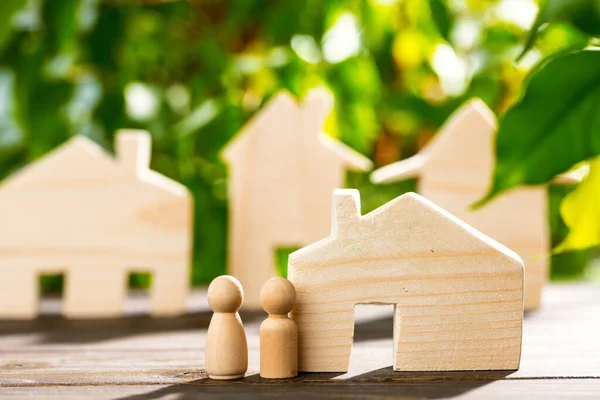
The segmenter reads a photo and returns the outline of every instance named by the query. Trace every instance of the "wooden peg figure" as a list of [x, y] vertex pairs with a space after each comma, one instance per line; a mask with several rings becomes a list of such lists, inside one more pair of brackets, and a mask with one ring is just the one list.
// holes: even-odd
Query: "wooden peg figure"
[[243, 300], [243, 289], [238, 280], [231, 276], [225, 276], [216, 277], [211, 283], [208, 290], [208, 302], [214, 312], [208, 328], [206, 346], [206, 368], [209, 378], [219, 380], [226, 380], [243, 378], [248, 367], [248, 356], [247, 341], [244, 328], [238, 312]]
[[263, 309], [269, 314], [267, 319], [260, 325], [260, 374], [261, 378], [276, 379], [290, 378], [296, 376], [298, 371], [297, 340], [297, 324], [287, 316], [295, 304], [296, 295], [294, 287], [291, 282], [283, 278], [272, 278], [263, 285], [260, 294], [260, 302]]

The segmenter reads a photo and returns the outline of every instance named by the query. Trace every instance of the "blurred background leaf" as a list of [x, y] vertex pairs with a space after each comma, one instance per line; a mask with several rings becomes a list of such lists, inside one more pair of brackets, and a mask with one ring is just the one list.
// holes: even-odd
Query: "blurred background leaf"
[[538, 14], [529, 34], [523, 50], [520, 56], [521, 57], [530, 49], [535, 41], [541, 26], [547, 23], [553, 23], [561, 21], [565, 22], [569, 22], [584, 33], [593, 36], [600, 36], [600, 0], [542, 0]]
[[572, 192], [567, 196], [561, 204], [561, 214], [566, 224], [569, 228], [569, 233], [565, 240], [557, 247], [557, 251], [574, 250], [579, 250], [598, 245], [600, 240], [600, 158], [596, 158], [589, 164], [589, 173], [582, 183]]
[[[540, 30], [538, 39], [519, 63], [515, 62], [539, 9], [536, 0], [312, 0], [266, 1], [198, 0], [2, 0], [0, 6], [0, 180], [77, 134], [88, 136], [112, 152], [114, 130], [121, 128], [147, 128], [153, 136], [152, 168], [186, 185], [195, 197], [194, 284], [204, 283], [225, 272], [227, 228], [227, 170], [217, 156], [221, 148], [277, 89], [287, 89], [299, 97], [315, 86], [325, 86], [335, 95], [335, 110], [327, 122], [325, 131], [373, 159], [378, 167], [415, 154], [432, 136], [453, 110], [470, 97], [479, 96], [496, 112], [503, 112], [517, 99], [525, 75], [543, 56], [575, 46], [584, 47], [589, 38], [569, 22], [554, 23]], [[380, 186], [370, 184], [367, 174], [349, 174], [347, 185], [360, 189], [365, 213], [403, 193], [414, 188], [414, 182]], [[581, 276], [592, 253], [583, 252], [553, 256], [553, 277]], [[553, 240], [561, 241], [567, 230], [556, 207], [552, 207]], [[57, 289], [61, 281], [49, 276], [46, 289]], [[131, 278], [131, 285], [144, 286], [149, 280], [145, 277]], [[558, 204], [565, 192], [552, 193], [551, 204]], [[283, 249], [278, 257], [284, 260], [287, 250]]]
[[4, 44], [10, 37], [13, 31], [12, 22], [15, 13], [25, 6], [27, 0], [4, 0], [0, 5], [0, 50], [2, 49]]

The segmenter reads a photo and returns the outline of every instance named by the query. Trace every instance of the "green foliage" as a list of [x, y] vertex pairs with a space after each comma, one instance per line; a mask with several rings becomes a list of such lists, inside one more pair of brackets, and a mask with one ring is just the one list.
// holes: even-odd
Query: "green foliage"
[[[515, 65], [512, 61], [527, 33], [522, 25], [500, 15], [497, 1], [400, 0], [395, 2], [371, 0], [209, 1], [175, 0], [1, 0], [0, 5], [0, 180], [48, 152], [75, 134], [86, 135], [111, 151], [114, 131], [120, 128], [147, 128], [153, 136], [152, 168], [188, 186], [195, 198], [195, 218], [193, 283], [205, 283], [225, 271], [227, 232], [227, 171], [217, 153], [278, 89], [287, 89], [299, 97], [315, 86], [326, 86], [335, 96], [335, 111], [326, 123], [326, 132], [373, 159], [380, 166], [417, 153], [455, 108], [470, 97], [479, 96], [495, 111], [500, 112], [514, 101], [531, 62]], [[415, 182], [373, 186], [365, 174], [348, 174], [347, 186], [360, 189], [365, 213], [413, 187]], [[542, 31], [535, 45], [538, 56], [583, 43], [580, 35], [567, 25], [556, 25]], [[44, 284], [53, 289], [59, 280], [53, 279]], [[145, 285], [141, 276], [134, 284]]]
[[[562, 31], [572, 37], [571, 46], [559, 46], [531, 72], [524, 89], [523, 97], [509, 109], [501, 120], [496, 143], [496, 162], [493, 185], [486, 196], [473, 206], [478, 207], [506, 190], [520, 185], [546, 183], [559, 173], [569, 170], [600, 154], [600, 118], [596, 110], [600, 99], [600, 50], [592, 47], [580, 51], [588, 42], [596, 43], [592, 37], [600, 35], [600, 0], [576, 0], [567, 2], [559, 0], [544, 0], [542, 4], [520, 57], [528, 51], [535, 41], [540, 27], [547, 22], [564, 21], [584, 34], [575, 33], [569, 27]], [[565, 197], [560, 206], [561, 214], [570, 230], [568, 236], [562, 238], [555, 251], [559, 252], [591, 248], [600, 244], [600, 212], [599, 201], [600, 185], [598, 161], [590, 162], [590, 175], [572, 192]], [[569, 256], [555, 254], [553, 277], [558, 270], [565, 270], [558, 264]], [[572, 253], [587, 259], [591, 252]]]
[[[575, 251], [553, 252], [551, 256], [551, 279], [564, 280], [579, 279], [585, 276], [586, 271], [586, 267], [595, 254], [593, 249]], [[562, 218], [559, 211], [563, 201], [575, 188], [569, 185], [554, 185], [549, 187], [549, 203], [550, 225], [552, 234], [551, 239], [551, 245], [554, 247], [563, 242], [569, 234], [569, 230]]]
[[440, 34], [444, 39], [449, 40], [450, 38], [449, 36], [451, 31], [452, 25], [452, 20], [447, 6], [443, 0], [429, 0], [429, 5], [431, 12], [432, 18]]
[[600, 158], [596, 158], [590, 165], [590, 170], [588, 175], [580, 185], [572, 192], [567, 196], [561, 204], [561, 214], [565, 222], [570, 229], [569, 235], [556, 249], [557, 251], [574, 250], [579, 250], [594, 246], [600, 243]]
[[276, 258], [277, 275], [281, 277], [287, 278], [288, 260], [288, 256], [299, 248], [280, 248], [276, 250], [275, 256]]
[[27, 0], [4, 0], [0, 5], [0, 50], [2, 49], [5, 43], [10, 37], [12, 33], [12, 29], [11, 22], [13, 15], [26, 4]]
[[526, 184], [541, 184], [549, 181], [558, 174], [566, 171], [579, 162], [600, 153], [600, 115], [597, 111], [600, 98], [600, 51], [583, 51], [555, 57], [551, 59], [535, 70], [526, 84], [523, 97], [502, 117], [496, 142], [497, 159], [493, 184], [485, 201], [515, 186]]
[[128, 285], [130, 288], [141, 289], [150, 288], [152, 281], [152, 275], [148, 273], [138, 273], [134, 274], [130, 274], [128, 278]]
[[540, 10], [531, 29], [521, 56], [525, 54], [531, 47], [535, 41], [539, 29], [543, 24], [562, 21], [571, 23], [583, 32], [593, 36], [600, 36], [600, 0], [542, 0]]

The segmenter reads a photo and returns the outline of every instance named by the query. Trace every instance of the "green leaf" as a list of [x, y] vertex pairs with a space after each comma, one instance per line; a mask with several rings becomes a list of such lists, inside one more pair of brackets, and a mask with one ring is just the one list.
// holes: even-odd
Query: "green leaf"
[[13, 30], [13, 27], [11, 23], [13, 15], [19, 10], [25, 6], [28, 0], [4, 0], [0, 2], [0, 50], [5, 43], [10, 37]]
[[474, 206], [480, 206], [498, 194], [516, 186], [527, 184], [541, 184], [549, 181], [558, 174], [566, 171], [576, 164], [600, 153], [600, 114], [597, 109], [600, 102], [600, 51], [589, 50], [558, 56], [550, 60], [533, 71], [526, 84], [523, 97], [500, 119], [498, 134], [496, 140], [496, 165], [493, 178], [493, 183], [487, 195]]
[[[593, 247], [588, 249], [576, 251], [558, 252], [554, 251], [551, 255], [551, 280], [567, 280], [580, 279], [584, 277], [586, 273], [586, 267], [595, 256], [596, 251]], [[577, 186], [567, 185], [553, 185], [548, 188], [548, 213], [552, 247], [556, 247], [568, 237], [569, 230], [560, 214], [560, 206], [567, 195], [575, 190]]]
[[432, 18], [439, 32], [444, 39], [448, 40], [450, 31], [452, 26], [452, 20], [449, 12], [447, 6], [444, 1], [440, 0], [429, 0], [429, 4], [431, 12]]
[[579, 250], [591, 247], [600, 244], [600, 158], [596, 158], [590, 164], [590, 172], [583, 182], [562, 201], [560, 209], [562, 217], [569, 229], [569, 233], [566, 239], [555, 248], [555, 251]]
[[592, 36], [596, 36], [600, 35], [600, 0], [546, 0], [541, 3], [539, 12], [531, 28], [523, 50], [517, 59], [520, 59], [533, 45], [536, 39], [540, 27], [544, 24], [549, 22], [564, 21], [570, 22], [575, 26], [585, 33]]
[[45, 3], [42, 9], [42, 15], [45, 26], [47, 30], [47, 46], [50, 53], [55, 54], [65, 46], [73, 41], [76, 37], [77, 23], [77, 13], [80, 2], [69, 0], [52, 0]]

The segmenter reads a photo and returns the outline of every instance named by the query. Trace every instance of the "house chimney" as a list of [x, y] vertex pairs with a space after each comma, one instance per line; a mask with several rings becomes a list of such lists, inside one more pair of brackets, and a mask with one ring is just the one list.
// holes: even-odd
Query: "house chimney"
[[305, 124], [304, 129], [309, 132], [315, 135], [319, 135], [322, 131], [325, 121], [332, 110], [333, 106], [333, 96], [325, 89], [312, 89], [305, 97], [301, 107]]
[[118, 130], [116, 136], [116, 140], [115, 149], [118, 161], [128, 169], [131, 171], [136, 173], [142, 170], [149, 168], [151, 148], [151, 138], [148, 132], [143, 130]]
[[332, 233], [334, 235], [351, 231], [358, 224], [360, 217], [360, 195], [358, 190], [354, 189], [335, 189], [333, 195], [332, 229]]

